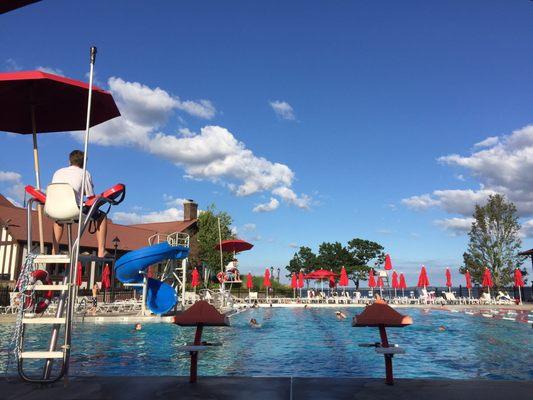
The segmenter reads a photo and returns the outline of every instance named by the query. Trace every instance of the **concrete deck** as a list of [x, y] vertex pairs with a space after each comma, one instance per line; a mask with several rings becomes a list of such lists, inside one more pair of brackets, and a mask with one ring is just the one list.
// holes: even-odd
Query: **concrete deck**
[[475, 381], [457, 380], [417, 380], [403, 379], [397, 380], [395, 386], [388, 386], [380, 379], [340, 378], [265, 378], [243, 377], [199, 377], [198, 383], [189, 385], [187, 377], [71, 377], [68, 382], [61, 381], [49, 387], [42, 387], [21, 382], [17, 377], [0, 379], [0, 395], [2, 399], [32, 400], [89, 399], [93, 400], [106, 399], [120, 400], [147, 399], [168, 399], [257, 400], [311, 400], [346, 399], [363, 400], [367, 399], [378, 400], [382, 399], [409, 400], [424, 398], [433, 400], [468, 399], [481, 399], [485, 400], [514, 398], [521, 399], [529, 398], [533, 392], [533, 381], [499, 381], [479, 380]]

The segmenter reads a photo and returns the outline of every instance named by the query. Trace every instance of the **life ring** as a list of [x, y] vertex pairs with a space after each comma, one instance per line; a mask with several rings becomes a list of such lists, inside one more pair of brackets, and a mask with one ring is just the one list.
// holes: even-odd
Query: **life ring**
[[[49, 291], [39, 292], [41, 293], [37, 298], [37, 302], [35, 306], [35, 313], [40, 313], [44, 312], [49, 305], [53, 297], [53, 290], [47, 290]], [[39, 281], [45, 285], [52, 285], [52, 282], [46, 270], [39, 269], [34, 271], [33, 271], [30, 277], [30, 285], [34, 285]], [[32, 292], [28, 290], [25, 294], [27, 295], [24, 306], [25, 310], [26, 309], [33, 307], [35, 303], [36, 299], [32, 295], [31, 297]]]
[[226, 276], [224, 272], [220, 272], [217, 274], [217, 278], [220, 283], [224, 283], [226, 280]]

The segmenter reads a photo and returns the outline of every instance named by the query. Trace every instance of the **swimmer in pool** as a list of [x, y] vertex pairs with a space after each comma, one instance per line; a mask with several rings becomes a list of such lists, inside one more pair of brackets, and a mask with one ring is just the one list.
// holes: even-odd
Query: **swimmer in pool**
[[342, 320], [347, 318], [345, 314], [344, 313], [340, 311], [336, 311], [335, 314], [337, 318], [337, 319]]
[[252, 318], [249, 323], [250, 327], [255, 328], [260, 328], [261, 326], [257, 321], [255, 318]]
[[140, 323], [136, 323], [135, 326], [135, 331], [139, 331], [142, 330], [142, 325]]
[[441, 331], [446, 331], [446, 327], [442, 325], [440, 326], [439, 326], [438, 330]]

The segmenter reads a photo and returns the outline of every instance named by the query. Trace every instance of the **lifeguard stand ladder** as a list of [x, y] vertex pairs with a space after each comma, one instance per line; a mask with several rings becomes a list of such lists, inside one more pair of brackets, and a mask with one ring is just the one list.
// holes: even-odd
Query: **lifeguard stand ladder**
[[[70, 185], [58, 183], [49, 185], [46, 196], [29, 185], [25, 190], [32, 195], [27, 204], [28, 257], [23, 268], [20, 291], [24, 293], [38, 291], [60, 291], [58, 304], [54, 317], [34, 317], [33, 308], [27, 310], [25, 306], [24, 295], [17, 320], [16, 334], [17, 338], [17, 362], [18, 372], [23, 380], [36, 383], [52, 383], [67, 375], [71, 350], [71, 338], [76, 292], [75, 284], [77, 271], [74, 254], [81, 238], [97, 209], [104, 204], [117, 205], [123, 200], [124, 194], [117, 202], [114, 198], [98, 197], [86, 211], [86, 215], [82, 222], [80, 235], [72, 244], [71, 227], [78, 217], [79, 211], [74, 192]], [[45, 206], [45, 213], [55, 220], [67, 225], [68, 249], [68, 255], [46, 255], [40, 254], [35, 256], [31, 255], [32, 231], [32, 206], [36, 201]], [[57, 285], [41, 284], [28, 285], [29, 276], [33, 271], [35, 265], [46, 265], [48, 264], [68, 264], [61, 284]], [[51, 325], [52, 329], [47, 350], [25, 350], [25, 342], [28, 325]], [[45, 361], [41, 377], [31, 377], [25, 372], [24, 361], [30, 359], [41, 359]], [[52, 369], [54, 360], [61, 360], [61, 365], [57, 374], [52, 377]], [[63, 337], [59, 345], [58, 341], [62, 332]]]

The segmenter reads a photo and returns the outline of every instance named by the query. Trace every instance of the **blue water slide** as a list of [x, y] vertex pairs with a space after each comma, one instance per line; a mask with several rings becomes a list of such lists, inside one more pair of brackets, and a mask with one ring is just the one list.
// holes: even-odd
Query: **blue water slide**
[[[182, 259], [187, 257], [189, 253], [189, 248], [182, 246], [172, 246], [165, 242], [131, 251], [118, 259], [115, 264], [115, 275], [118, 280], [123, 283], [142, 283], [144, 278], [144, 273], [150, 265], [169, 259]], [[177, 301], [177, 296], [173, 287], [166, 283], [152, 278], [148, 278], [147, 283], [147, 289], [146, 304], [151, 311], [156, 314], [164, 314], [174, 307]]]

